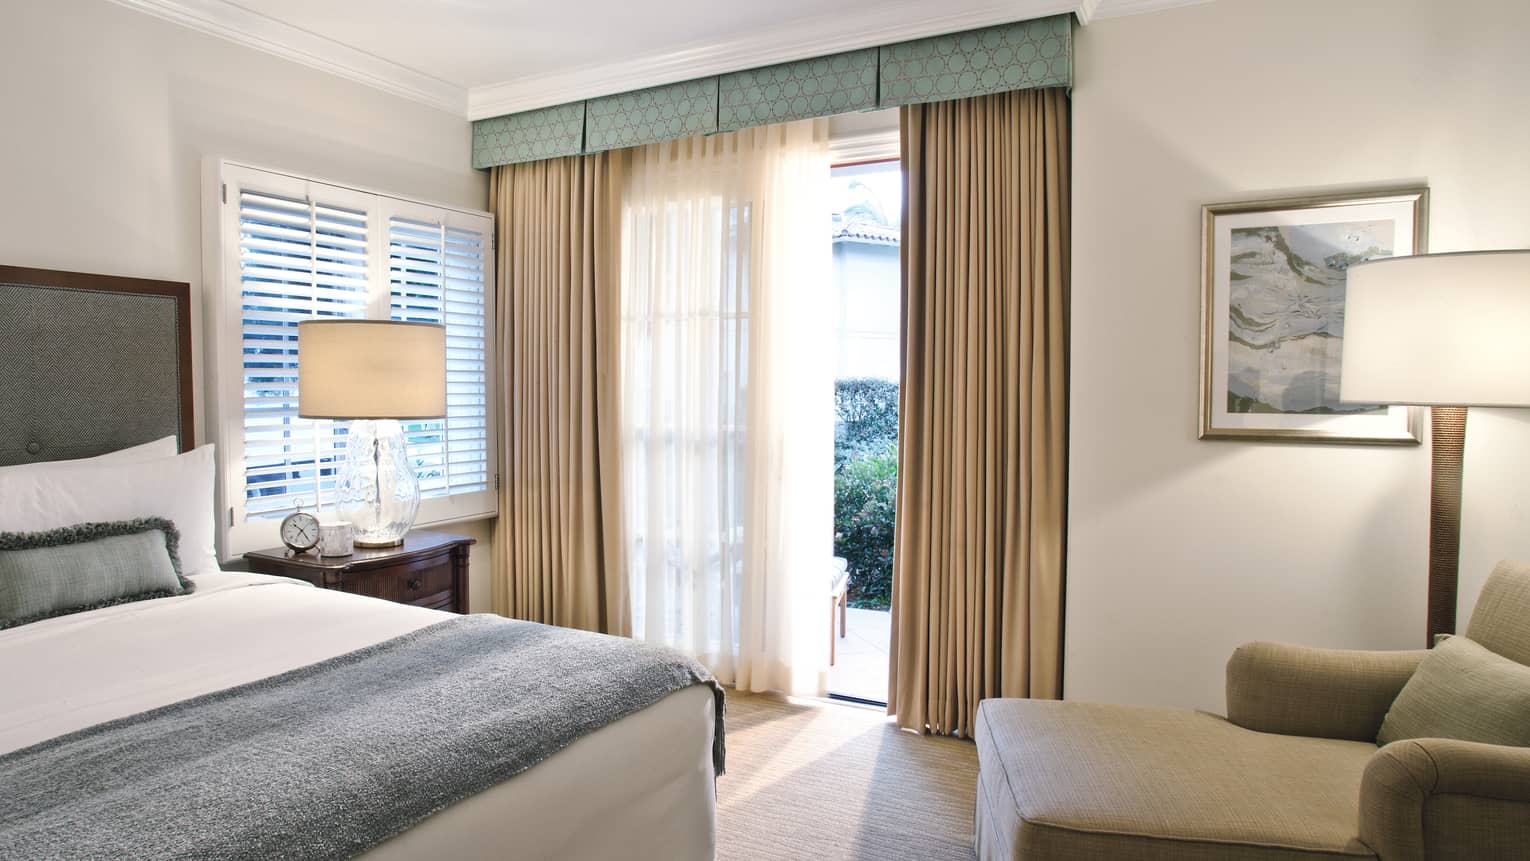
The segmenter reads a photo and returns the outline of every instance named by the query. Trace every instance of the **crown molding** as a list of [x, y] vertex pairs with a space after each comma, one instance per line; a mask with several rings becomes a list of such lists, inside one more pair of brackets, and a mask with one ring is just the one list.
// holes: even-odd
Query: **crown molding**
[[466, 88], [234, 4], [228, 0], [110, 0], [116, 4], [473, 120], [718, 74], [1058, 14], [1075, 14], [1081, 23], [1205, 3], [1213, 0], [988, 0], [983, 5], [932, 16], [927, 0], [905, 0], [884, 5], [872, 23], [853, 16], [819, 15], [736, 39], [702, 44], [591, 67]]
[[1076, 11], [1079, 0], [1004, 0], [949, 13], [931, 13], [929, 2], [891, 3], [879, 9], [874, 22], [858, 16], [826, 15], [797, 20], [788, 25], [721, 42], [712, 42], [582, 69], [524, 78], [469, 89], [468, 117], [474, 120], [687, 80], [932, 36]]
[[365, 52], [350, 46], [243, 8], [223, 0], [110, 0], [116, 4], [211, 35], [215, 36], [461, 116], [465, 114], [468, 101], [467, 89]]
[[1091, 11], [1091, 20], [1098, 20], [1142, 14], [1176, 8], [1210, 3], [1214, 0], [1080, 0], [1080, 5], [1087, 4], [1094, 7]]

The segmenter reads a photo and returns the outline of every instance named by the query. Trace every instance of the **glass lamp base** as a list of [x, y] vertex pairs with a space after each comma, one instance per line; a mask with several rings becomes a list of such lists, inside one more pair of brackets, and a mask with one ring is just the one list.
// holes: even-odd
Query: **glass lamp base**
[[404, 542], [403, 538], [401, 537], [392, 540], [369, 542], [353, 541], [353, 546], [358, 548], [367, 549], [378, 549], [403, 546]]
[[419, 508], [420, 496], [418, 483], [414, 468], [408, 457], [400, 422], [391, 420], [353, 420], [347, 438], [347, 454], [341, 470], [337, 487], [336, 510], [339, 516], [353, 525], [353, 544], [358, 547], [388, 547], [400, 545], [413, 524]]

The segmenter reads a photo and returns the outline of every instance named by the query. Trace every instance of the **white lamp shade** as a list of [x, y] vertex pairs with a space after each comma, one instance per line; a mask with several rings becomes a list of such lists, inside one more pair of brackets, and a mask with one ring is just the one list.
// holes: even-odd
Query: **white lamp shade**
[[420, 419], [444, 417], [446, 410], [446, 352], [444, 327], [436, 324], [369, 320], [311, 320], [298, 323], [299, 383], [299, 415], [305, 418], [346, 419]]
[[1347, 402], [1452, 406], [1530, 406], [1530, 251], [1492, 251], [1387, 258], [1356, 265], [1347, 271], [1340, 399]]

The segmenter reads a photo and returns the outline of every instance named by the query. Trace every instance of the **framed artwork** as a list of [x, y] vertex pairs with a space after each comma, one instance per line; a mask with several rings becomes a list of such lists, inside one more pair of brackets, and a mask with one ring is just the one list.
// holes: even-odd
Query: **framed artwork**
[[1418, 444], [1422, 438], [1422, 408], [1346, 403], [1338, 399], [1345, 304], [1345, 272], [1348, 266], [1368, 259], [1425, 253], [1428, 190], [1422, 187], [1377, 192], [1336, 194], [1204, 206], [1200, 438], [1355, 443]]

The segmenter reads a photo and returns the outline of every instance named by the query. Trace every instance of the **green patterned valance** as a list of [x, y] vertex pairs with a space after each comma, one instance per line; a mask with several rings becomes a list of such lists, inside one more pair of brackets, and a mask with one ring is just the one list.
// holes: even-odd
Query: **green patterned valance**
[[473, 131], [473, 166], [479, 168], [632, 146], [806, 118], [1039, 87], [1072, 86], [1072, 15], [1050, 17], [770, 66], [477, 121]]
[[718, 79], [714, 77], [589, 100], [586, 104], [585, 152], [591, 153], [717, 132]]
[[884, 107], [970, 97], [1023, 89], [1071, 85], [1071, 19], [1067, 15], [902, 43], [881, 49], [879, 106]]
[[482, 169], [501, 164], [525, 162], [583, 153], [586, 112], [586, 103], [578, 102], [478, 121], [473, 124], [473, 167]]
[[870, 109], [877, 107], [877, 81], [878, 49], [873, 48], [724, 75], [719, 78], [719, 131], [725, 131]]

